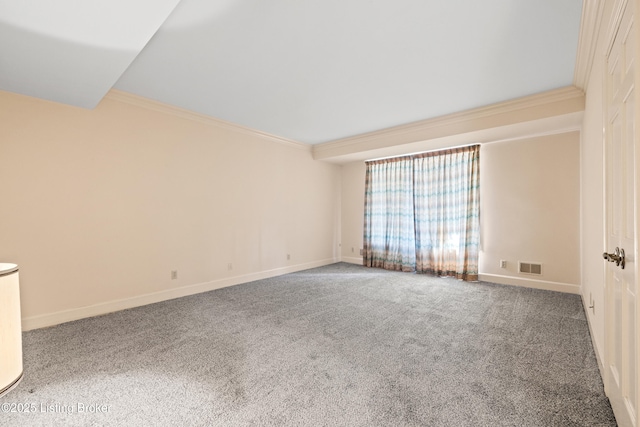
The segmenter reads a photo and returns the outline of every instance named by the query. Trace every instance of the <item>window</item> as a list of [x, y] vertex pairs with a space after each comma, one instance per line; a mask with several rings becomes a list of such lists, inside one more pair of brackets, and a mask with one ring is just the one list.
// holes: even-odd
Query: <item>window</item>
[[363, 261], [366, 266], [405, 271], [414, 271], [442, 276], [451, 276], [470, 281], [478, 280], [479, 226], [479, 158], [480, 144], [459, 148], [367, 162], [365, 190], [364, 241]]

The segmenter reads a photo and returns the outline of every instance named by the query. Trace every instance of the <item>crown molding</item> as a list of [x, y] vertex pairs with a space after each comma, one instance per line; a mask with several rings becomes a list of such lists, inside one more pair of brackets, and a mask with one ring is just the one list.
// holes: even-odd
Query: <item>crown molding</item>
[[484, 145], [497, 143], [512, 142], [574, 132], [580, 132], [582, 128], [583, 111], [577, 112], [503, 126], [457, 134], [399, 145], [334, 155], [322, 160], [330, 163], [341, 164], [364, 161], [380, 158], [410, 155], [430, 151], [447, 149], [457, 146], [476, 144]]
[[311, 151], [311, 145], [281, 137], [264, 132], [256, 130], [209, 116], [146, 98], [133, 94], [115, 89], [111, 89], [103, 99], [119, 102], [177, 117], [224, 129], [263, 139], [290, 147], [307, 151]]
[[573, 84], [586, 92], [594, 58], [597, 50], [598, 38], [603, 17], [605, 1], [601, 0], [584, 0], [582, 11], [576, 63], [573, 80]]
[[574, 113], [583, 113], [585, 103], [584, 92], [574, 85], [554, 90], [443, 116], [389, 128], [315, 145], [311, 148], [315, 160], [329, 160], [359, 153], [391, 148], [419, 142], [449, 138], [459, 140], [460, 136], [476, 134], [481, 131], [552, 118], [558, 116], [570, 116]]

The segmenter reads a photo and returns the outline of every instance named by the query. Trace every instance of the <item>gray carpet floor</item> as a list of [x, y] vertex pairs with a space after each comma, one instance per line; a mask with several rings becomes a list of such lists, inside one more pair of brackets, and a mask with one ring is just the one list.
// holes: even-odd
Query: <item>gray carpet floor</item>
[[[107, 426], [610, 426], [616, 423], [601, 382], [580, 297], [575, 295], [485, 283], [467, 283], [415, 274], [385, 271], [341, 263], [24, 333], [24, 381], [0, 401], [0, 426], [102, 425]], [[22, 412], [6, 412], [11, 407]]]

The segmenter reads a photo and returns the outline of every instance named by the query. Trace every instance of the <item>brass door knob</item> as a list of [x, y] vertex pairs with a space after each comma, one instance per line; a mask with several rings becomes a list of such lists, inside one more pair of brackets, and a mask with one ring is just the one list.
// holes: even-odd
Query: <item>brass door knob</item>
[[603, 254], [603, 258], [608, 261], [611, 262], [615, 262], [617, 266], [621, 266], [622, 269], [626, 268], [625, 267], [625, 253], [624, 249], [619, 249], [621, 248], [616, 247], [613, 253], [609, 253], [605, 252]]

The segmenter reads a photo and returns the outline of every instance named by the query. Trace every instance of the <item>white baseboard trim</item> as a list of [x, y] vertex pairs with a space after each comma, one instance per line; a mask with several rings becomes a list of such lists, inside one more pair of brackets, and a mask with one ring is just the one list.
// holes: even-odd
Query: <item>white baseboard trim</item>
[[336, 263], [339, 259], [327, 259], [316, 261], [231, 277], [150, 293], [123, 299], [113, 300], [87, 306], [22, 318], [22, 330], [25, 331], [52, 326], [72, 321], [136, 307], [155, 303], [191, 295], [205, 292], [221, 288], [277, 276]]
[[353, 264], [362, 265], [363, 263], [363, 258], [361, 257], [343, 257], [345, 256], [341, 257], [341, 262], [345, 262]]
[[485, 274], [479, 273], [479, 280], [489, 282], [508, 285], [520, 286], [538, 289], [576, 294], [580, 294], [580, 287], [579, 285], [539, 280], [492, 274]]

